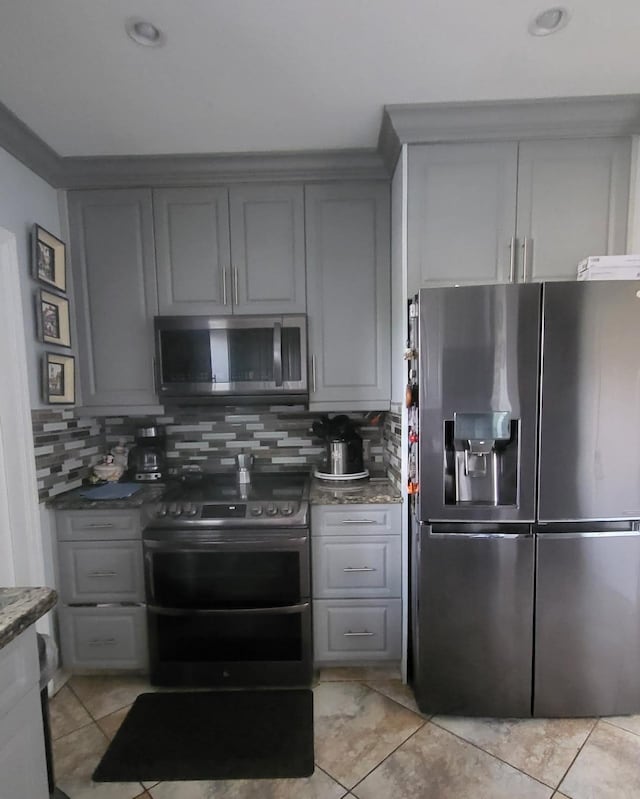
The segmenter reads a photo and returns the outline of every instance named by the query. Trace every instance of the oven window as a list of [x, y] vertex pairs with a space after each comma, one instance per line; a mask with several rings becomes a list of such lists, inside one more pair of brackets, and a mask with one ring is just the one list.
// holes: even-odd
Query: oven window
[[291, 605], [301, 602], [301, 575], [300, 562], [301, 554], [296, 551], [266, 551], [228, 552], [196, 550], [192, 551], [155, 552], [152, 556], [152, 565], [148, 576], [153, 604], [171, 608], [250, 608]]
[[158, 649], [157, 656], [160, 662], [218, 662], [301, 661], [304, 636], [302, 632], [303, 616], [298, 613], [266, 614], [237, 613], [208, 616], [191, 616], [187, 614], [176, 616], [154, 615]]

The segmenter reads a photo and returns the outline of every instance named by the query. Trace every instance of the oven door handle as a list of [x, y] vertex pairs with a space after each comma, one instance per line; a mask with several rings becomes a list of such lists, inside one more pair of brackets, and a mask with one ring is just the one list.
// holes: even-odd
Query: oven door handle
[[172, 542], [168, 540], [144, 539], [143, 543], [146, 550], [162, 551], [173, 553], [191, 553], [195, 551], [209, 552], [213, 548], [217, 547], [232, 548], [239, 550], [250, 547], [252, 552], [259, 551], [269, 551], [286, 549], [294, 545], [301, 547], [307, 544], [308, 536], [282, 538], [269, 541], [264, 538], [240, 540], [236, 538], [225, 540], [210, 539], [187, 542]]
[[147, 605], [148, 610], [159, 615], [172, 616], [176, 617], [188, 615], [191, 616], [208, 616], [233, 614], [237, 615], [250, 613], [253, 614], [260, 614], [277, 613], [282, 615], [299, 613], [307, 610], [310, 606], [309, 602], [294, 605], [252, 608], [236, 608], [214, 609], [170, 608], [162, 607], [154, 605]]

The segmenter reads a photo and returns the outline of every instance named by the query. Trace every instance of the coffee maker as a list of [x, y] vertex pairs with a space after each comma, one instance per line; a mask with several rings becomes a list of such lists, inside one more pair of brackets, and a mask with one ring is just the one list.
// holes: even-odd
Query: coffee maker
[[129, 478], [134, 481], [145, 482], [161, 481], [165, 474], [165, 456], [166, 444], [164, 430], [155, 426], [137, 428], [136, 432], [135, 445], [129, 452], [128, 463]]

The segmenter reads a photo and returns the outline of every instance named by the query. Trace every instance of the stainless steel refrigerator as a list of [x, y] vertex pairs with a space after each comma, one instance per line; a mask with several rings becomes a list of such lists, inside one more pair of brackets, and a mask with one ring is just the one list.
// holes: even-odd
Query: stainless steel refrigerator
[[630, 281], [582, 282], [423, 289], [419, 296], [419, 492], [412, 527], [411, 608], [411, 679], [419, 706], [425, 712], [511, 717], [605, 715], [640, 711], [640, 283]]

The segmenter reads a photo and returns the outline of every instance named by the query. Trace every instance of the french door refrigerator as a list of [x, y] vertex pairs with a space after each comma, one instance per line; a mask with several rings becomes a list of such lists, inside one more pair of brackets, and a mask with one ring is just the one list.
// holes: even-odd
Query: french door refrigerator
[[635, 712], [640, 709], [640, 314], [639, 282], [614, 281], [484, 286], [421, 290], [419, 297], [420, 492], [412, 528], [412, 683], [420, 709], [427, 712], [516, 717], [599, 715]]

